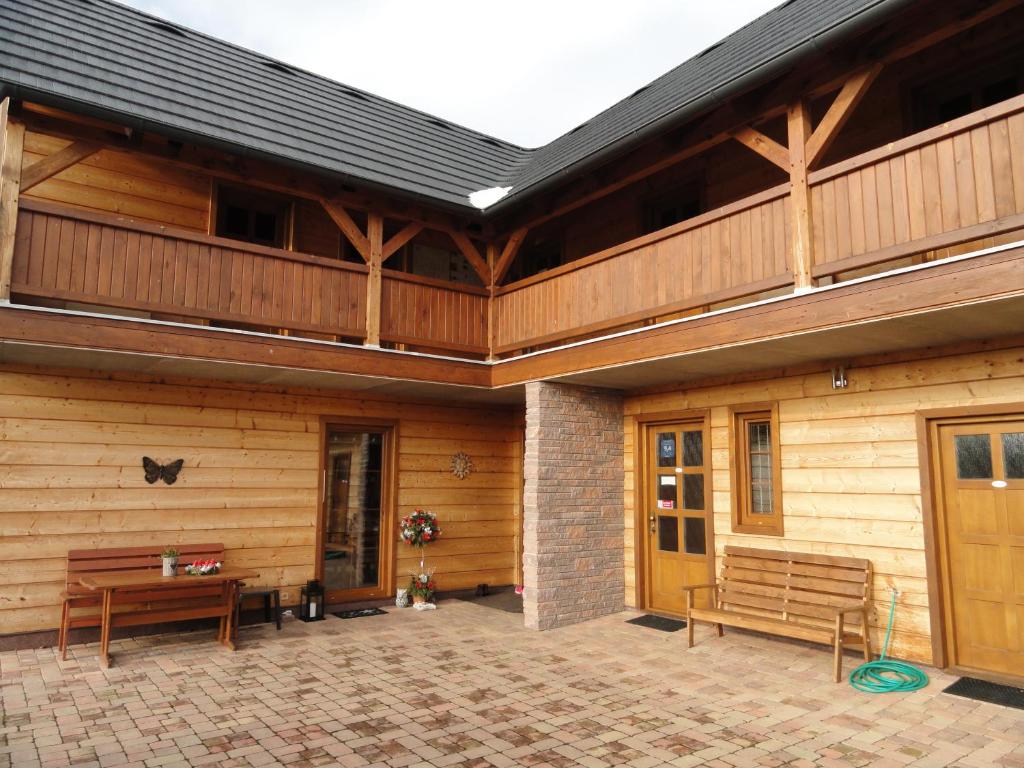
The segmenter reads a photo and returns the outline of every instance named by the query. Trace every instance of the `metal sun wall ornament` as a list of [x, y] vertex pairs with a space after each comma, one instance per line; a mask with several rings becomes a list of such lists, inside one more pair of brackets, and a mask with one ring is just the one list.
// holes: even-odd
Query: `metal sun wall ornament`
[[184, 460], [180, 459], [176, 460], [165, 465], [161, 465], [157, 462], [149, 457], [144, 456], [142, 462], [145, 473], [145, 479], [150, 484], [154, 484], [161, 478], [167, 485], [171, 485], [175, 483], [178, 475], [183, 466]]
[[451, 467], [452, 473], [457, 479], [464, 480], [473, 472], [473, 462], [469, 455], [464, 452], [458, 452], [451, 457]]

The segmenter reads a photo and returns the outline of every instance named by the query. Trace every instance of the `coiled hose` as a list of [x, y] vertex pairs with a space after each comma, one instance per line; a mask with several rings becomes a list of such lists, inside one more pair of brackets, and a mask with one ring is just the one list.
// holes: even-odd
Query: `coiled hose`
[[893, 590], [888, 623], [882, 654], [878, 660], [864, 663], [853, 670], [848, 678], [851, 686], [860, 691], [871, 693], [900, 692], [908, 692], [918, 690], [927, 686], [929, 679], [924, 672], [908, 663], [886, 659], [894, 621], [896, 602], [898, 591]]

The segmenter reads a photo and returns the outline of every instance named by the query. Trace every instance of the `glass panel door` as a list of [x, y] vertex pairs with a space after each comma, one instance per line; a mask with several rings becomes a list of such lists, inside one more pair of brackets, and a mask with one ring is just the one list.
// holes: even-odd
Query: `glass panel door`
[[336, 601], [363, 597], [380, 591], [383, 577], [382, 546], [384, 483], [384, 458], [386, 433], [382, 431], [357, 431], [327, 426], [324, 463], [324, 508], [322, 532], [322, 580], [330, 600]]

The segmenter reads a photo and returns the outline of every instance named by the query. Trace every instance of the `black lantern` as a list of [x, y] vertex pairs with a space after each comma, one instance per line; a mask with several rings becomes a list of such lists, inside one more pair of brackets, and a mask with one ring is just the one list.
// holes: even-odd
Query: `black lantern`
[[318, 580], [310, 580], [300, 591], [300, 617], [302, 621], [310, 622], [324, 619], [324, 589], [321, 585]]

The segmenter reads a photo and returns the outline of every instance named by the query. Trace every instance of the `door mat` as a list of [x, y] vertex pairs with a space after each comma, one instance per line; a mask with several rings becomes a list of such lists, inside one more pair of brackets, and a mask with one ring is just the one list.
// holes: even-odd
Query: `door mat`
[[943, 690], [946, 693], [976, 700], [1024, 710], [1024, 688], [1017, 688], [968, 677], [963, 677]]
[[507, 591], [495, 592], [485, 596], [464, 597], [459, 599], [465, 601], [511, 613], [523, 613], [523, 602], [522, 595], [517, 594], [511, 590], [505, 590]]
[[387, 612], [379, 608], [373, 607], [370, 608], [347, 610], [331, 613], [333, 615], [342, 619], [350, 619], [363, 617], [367, 616], [386, 615]]
[[639, 626], [651, 628], [666, 632], [673, 632], [681, 630], [687, 626], [686, 621], [672, 619], [655, 615], [647, 614], [627, 621], [626, 623], [634, 624]]

